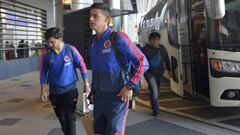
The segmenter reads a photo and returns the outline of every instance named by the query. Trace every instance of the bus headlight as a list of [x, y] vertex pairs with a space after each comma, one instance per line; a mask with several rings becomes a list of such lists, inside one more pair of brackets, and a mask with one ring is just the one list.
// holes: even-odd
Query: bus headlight
[[240, 63], [229, 61], [222, 61], [223, 69], [223, 71], [227, 72], [234, 73], [240, 72]]
[[215, 59], [211, 59], [211, 66], [214, 70], [218, 72], [233, 73], [240, 73], [240, 62], [233, 61], [227, 60]]

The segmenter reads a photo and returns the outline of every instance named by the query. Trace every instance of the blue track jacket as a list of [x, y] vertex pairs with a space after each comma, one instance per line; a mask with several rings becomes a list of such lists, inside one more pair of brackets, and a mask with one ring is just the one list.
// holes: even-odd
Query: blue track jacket
[[111, 42], [110, 40], [110, 36], [113, 30], [109, 27], [102, 35], [98, 40], [95, 34], [93, 36], [90, 48], [90, 60], [92, 68], [93, 73], [92, 80], [92, 90], [98, 93], [118, 94], [122, 88], [126, 85], [134, 86], [139, 82], [142, 77], [144, 73], [149, 67], [148, 61], [142, 52], [134, 45], [126, 34], [122, 32], [118, 32], [118, 37], [116, 42], [115, 40], [115, 44], [117, 49], [122, 57], [126, 70], [129, 71], [132, 63], [134, 70], [131, 75], [129, 80], [126, 80], [124, 75], [121, 71], [120, 66], [112, 48]]
[[[50, 87], [50, 93], [57, 94], [64, 93], [71, 89], [76, 88], [76, 83], [77, 79], [76, 74], [74, 70], [74, 66], [70, 56], [69, 55], [65, 44], [64, 46], [60, 53], [58, 54], [53, 51], [52, 50], [49, 56], [47, 56], [47, 50], [43, 48], [42, 57], [40, 61], [40, 84], [46, 84], [48, 78], [48, 82]], [[82, 75], [83, 78], [87, 78], [88, 76], [86, 67], [83, 59], [75, 47], [71, 46], [70, 46], [73, 55], [72, 55], [76, 65], [81, 71]]]

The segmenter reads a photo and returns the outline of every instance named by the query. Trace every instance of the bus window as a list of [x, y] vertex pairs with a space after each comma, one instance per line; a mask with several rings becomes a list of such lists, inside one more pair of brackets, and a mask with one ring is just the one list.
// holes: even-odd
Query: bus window
[[176, 47], [177, 48], [179, 47], [178, 43], [177, 32], [177, 24], [176, 13], [176, 9], [175, 4], [176, 6], [176, 1], [174, 1], [170, 6], [168, 10], [169, 10], [168, 13], [168, 17], [166, 18], [169, 18], [168, 27], [167, 25], [168, 31], [168, 39], [172, 46]]
[[226, 5], [226, 12], [225, 16], [221, 19], [215, 20], [211, 20], [209, 26], [210, 24], [211, 29], [210, 30], [210, 48], [219, 50], [230, 51], [240, 51], [240, 45], [239, 47], [240, 41], [240, 12], [239, 8], [240, 2], [239, 0], [233, 0], [231, 1], [225, 1]]

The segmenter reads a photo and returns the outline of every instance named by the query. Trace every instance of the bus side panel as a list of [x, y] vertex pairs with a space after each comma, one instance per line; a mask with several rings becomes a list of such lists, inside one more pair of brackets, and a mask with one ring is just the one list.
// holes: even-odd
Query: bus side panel
[[182, 1], [177, 1], [177, 5], [178, 21], [178, 40], [180, 47], [180, 55], [182, 63], [181, 67], [182, 71], [182, 80], [184, 92], [186, 91], [187, 92], [191, 94], [192, 94], [196, 93], [193, 91], [192, 82], [192, 77], [191, 58], [191, 52], [189, 41], [190, 37], [189, 36], [189, 26], [188, 28], [189, 22], [188, 24], [189, 19], [188, 7], [189, 1], [187, 0], [180, 0]]

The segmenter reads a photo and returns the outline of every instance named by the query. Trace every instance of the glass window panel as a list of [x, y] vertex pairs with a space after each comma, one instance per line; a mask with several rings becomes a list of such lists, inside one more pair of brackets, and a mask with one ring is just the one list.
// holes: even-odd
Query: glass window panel
[[2, 27], [5, 29], [10, 29], [16, 27], [14, 25], [6, 24], [2, 24]]
[[27, 31], [16, 31], [16, 34], [27, 35]]
[[3, 2], [2, 1], [1, 6], [7, 8], [11, 8], [12, 6]]
[[27, 17], [31, 19], [36, 19], [37, 17], [38, 16], [30, 15], [28, 13]]
[[26, 14], [18, 12], [15, 12], [16, 16], [26, 17]]
[[19, 30], [26, 30], [26, 27], [21, 26], [17, 26], [15, 27]]
[[[41, 44], [44, 39], [43, 35], [44, 35], [47, 26], [46, 11], [47, 10], [44, 10], [23, 4], [17, 1], [7, 0], [3, 0], [5, 1], [0, 3], [0, 10], [1, 14], [0, 23], [1, 23], [0, 28], [0, 32], [2, 35], [0, 42], [0, 44], [3, 44], [3, 42], [8, 41], [14, 45], [16, 48], [21, 40], [24, 40], [24, 42], [28, 41], [30, 47], [35, 47], [35, 44], [39, 43]], [[34, 50], [29, 50], [29, 55], [31, 56], [35, 55], [36, 51]]]
[[27, 39], [27, 36], [25, 35], [16, 35], [16, 38], [19, 39], [25, 39], [23, 40]]
[[168, 26], [168, 36], [169, 42], [170, 42], [172, 46], [177, 47], [179, 47], [178, 43], [177, 34], [177, 25], [176, 10], [175, 3], [177, 1], [174, 1], [174, 3], [169, 7], [168, 16], [168, 21], [169, 19]]
[[28, 23], [28, 25], [26, 26], [37, 27], [37, 24]]
[[15, 7], [15, 9], [17, 12], [21, 12], [25, 13], [26, 11], [27, 10], [19, 7]]
[[3, 14], [2, 16], [7, 19], [9, 19], [16, 20], [16, 16], [9, 14]]
[[43, 36], [43, 33], [39, 32], [37, 32], [37, 35], [42, 36]]
[[37, 32], [29, 32], [26, 34], [31, 35], [37, 35]]
[[28, 18], [27, 21], [33, 23], [37, 23], [38, 21], [36, 19], [32, 19]]
[[14, 27], [17, 29], [15, 30], [26, 30], [26, 27], [18, 26]]

